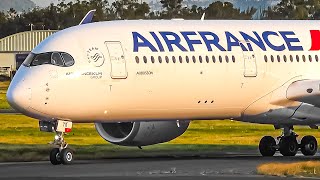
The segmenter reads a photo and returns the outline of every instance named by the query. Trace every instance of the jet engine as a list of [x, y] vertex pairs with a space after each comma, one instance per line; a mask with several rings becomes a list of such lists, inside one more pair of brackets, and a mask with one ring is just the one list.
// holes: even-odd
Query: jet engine
[[124, 146], [144, 146], [167, 142], [176, 138], [183, 134], [187, 129], [189, 125], [190, 121], [152, 121], [150, 122], [132, 122], [110, 123], [95, 123], [96, 129], [102, 138], [111, 143]]

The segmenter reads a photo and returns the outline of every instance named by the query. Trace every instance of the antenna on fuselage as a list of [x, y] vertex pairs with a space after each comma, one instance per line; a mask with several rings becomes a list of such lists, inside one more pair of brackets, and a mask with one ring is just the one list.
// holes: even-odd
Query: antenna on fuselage
[[201, 18], [201, 21], [204, 21], [205, 17], [205, 12], [204, 12]]
[[96, 12], [95, 8], [94, 10], [90, 10], [85, 16], [82, 20], [79, 25], [88, 24], [88, 23], [92, 23], [93, 17], [95, 12]]

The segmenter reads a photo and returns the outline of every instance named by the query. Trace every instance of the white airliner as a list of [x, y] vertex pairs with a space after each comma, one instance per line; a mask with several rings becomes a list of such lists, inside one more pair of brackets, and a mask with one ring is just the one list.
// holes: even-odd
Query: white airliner
[[94, 12], [90, 12], [80, 25], [57, 32], [38, 45], [27, 58], [16, 74], [6, 94], [10, 105], [25, 115], [38, 119], [41, 131], [56, 132], [54, 144], [58, 146], [50, 152], [50, 160], [52, 164], [70, 164], [74, 156], [64, 140], [63, 135], [71, 131], [72, 123], [95, 123], [96, 129], [103, 139], [114, 144], [125, 146], [145, 146], [169, 141], [181, 135], [187, 130], [190, 120], [232, 119], [245, 122], [274, 125], [275, 129], [283, 129], [283, 134], [276, 139], [267, 135], [261, 139], [259, 146], [262, 156], [273, 156], [277, 150], [284, 156], [294, 156], [299, 149], [305, 155], [314, 155], [317, 151], [317, 140], [312, 136], [306, 136], [300, 141], [293, 129], [293, 125], [302, 125], [317, 128], [320, 123], [320, 30], [319, 21], [269, 21], [203, 20], [148, 20], [118, 21], [90, 23]]

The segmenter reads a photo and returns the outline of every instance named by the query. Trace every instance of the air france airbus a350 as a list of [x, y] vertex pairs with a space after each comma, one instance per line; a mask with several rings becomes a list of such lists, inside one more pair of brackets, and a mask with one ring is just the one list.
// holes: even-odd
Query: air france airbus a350
[[57, 32], [42, 42], [32, 51], [18, 71], [10, 85], [7, 95], [9, 103], [17, 110], [28, 116], [39, 119], [40, 130], [56, 133], [54, 144], [58, 147], [50, 152], [50, 160], [52, 164], [70, 164], [73, 158], [72, 152], [68, 147], [62, 135], [71, 131], [72, 123], [95, 123], [96, 129], [103, 139], [111, 143], [124, 146], [145, 146], [169, 141], [181, 135], [187, 130], [190, 120], [232, 119], [245, 122], [274, 125], [275, 129], [283, 129], [283, 133], [276, 139], [267, 135], [260, 140], [259, 149], [263, 156], [273, 156], [277, 150], [284, 156], [295, 156], [299, 149], [306, 156], [313, 156], [317, 151], [317, 142], [314, 136], [305, 136], [297, 141], [297, 135], [293, 130], [293, 125], [303, 125], [316, 129], [320, 123], [320, 21], [270, 21], [178, 20], [148, 20], [118, 21], [90, 23], [93, 12], [89, 12], [80, 25]]

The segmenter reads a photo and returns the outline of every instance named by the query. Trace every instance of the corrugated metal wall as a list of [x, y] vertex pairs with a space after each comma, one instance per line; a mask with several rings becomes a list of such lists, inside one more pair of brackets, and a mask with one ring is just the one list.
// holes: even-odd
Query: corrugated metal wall
[[0, 52], [24, 52], [31, 51], [36, 46], [43, 40], [57, 31], [51, 30], [37, 30], [35, 31], [30, 31], [19, 33], [0, 39]]

